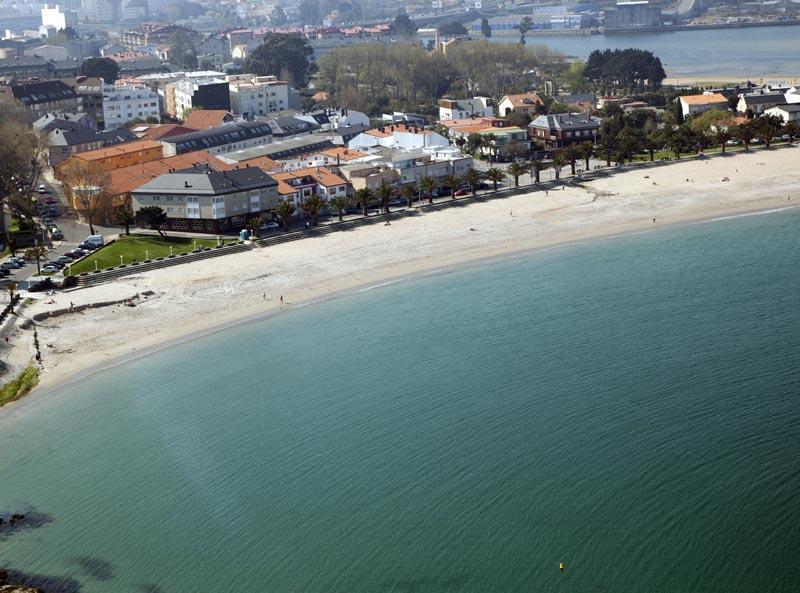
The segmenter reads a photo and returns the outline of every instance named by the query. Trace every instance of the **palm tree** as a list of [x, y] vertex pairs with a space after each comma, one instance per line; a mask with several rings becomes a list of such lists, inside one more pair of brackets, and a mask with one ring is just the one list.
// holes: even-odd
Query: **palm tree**
[[786, 123], [783, 127], [783, 133], [789, 137], [789, 143], [791, 144], [798, 135], [800, 131], [800, 127], [795, 121], [791, 121]]
[[10, 301], [13, 305], [14, 301], [14, 295], [17, 288], [17, 286], [16, 282], [11, 281], [13, 282], [8, 282], [5, 286], [5, 287], [9, 294]]
[[433, 203], [433, 192], [436, 186], [436, 182], [433, 178], [428, 176], [423, 176], [419, 181], [419, 187], [422, 193], [428, 196], [429, 205]]
[[727, 142], [732, 139], [732, 134], [728, 130], [723, 128], [719, 128], [715, 136], [715, 141], [720, 147], [722, 154], [725, 154]]
[[733, 132], [734, 136], [744, 144], [746, 151], [749, 150], [749, 146], [754, 136], [754, 132], [752, 126], [750, 122], [746, 122], [735, 127]]
[[444, 177], [442, 182], [444, 187], [448, 188], [450, 195], [454, 198], [454, 194], [455, 190], [460, 186], [461, 182], [461, 178], [453, 173], [450, 173]]
[[654, 153], [662, 144], [662, 139], [660, 133], [657, 131], [647, 131], [643, 139], [643, 148], [648, 152], [650, 161], [654, 162]]
[[47, 252], [47, 248], [43, 245], [37, 244], [30, 248], [25, 251], [25, 257], [29, 258], [33, 258], [36, 260], [37, 268], [37, 274], [41, 274], [40, 260], [46, 256]]
[[289, 230], [289, 224], [292, 216], [296, 209], [293, 203], [284, 199], [279, 200], [274, 209], [275, 213], [282, 221], [285, 232]]
[[308, 213], [311, 219], [311, 224], [316, 226], [318, 223], [318, 217], [319, 213], [325, 206], [325, 200], [318, 195], [314, 194], [304, 199], [302, 206], [302, 209]]
[[390, 213], [389, 202], [395, 193], [395, 188], [394, 186], [383, 181], [378, 189], [378, 194], [381, 200], [382, 206], [385, 213]]
[[260, 229], [263, 223], [261, 216], [257, 215], [250, 218], [249, 225], [253, 236], [257, 238]]
[[412, 207], [413, 198], [417, 195], [418, 191], [417, 185], [413, 182], [402, 186], [400, 191], [402, 195], [406, 200], [406, 204], [408, 208]]
[[585, 163], [585, 170], [588, 172], [590, 168], [590, 160], [594, 153], [594, 146], [592, 142], [586, 141], [578, 145], [581, 157]]
[[498, 183], [504, 180], [507, 174], [502, 170], [498, 168], [493, 167], [484, 172], [484, 178], [492, 182], [493, 184], [493, 191], [496, 192], [497, 191]]
[[481, 173], [471, 166], [464, 174], [463, 177], [464, 181], [470, 185], [471, 191], [473, 196], [475, 196], [477, 191], [477, 187], [480, 182], [482, 178]]
[[766, 148], [769, 148], [773, 139], [780, 133], [783, 123], [782, 119], [773, 115], [763, 115], [752, 121], [753, 130], [759, 139], [764, 143]]
[[117, 211], [116, 216], [116, 223], [124, 227], [125, 231], [125, 235], [130, 235], [130, 225], [135, 222], [135, 216], [132, 210], [127, 206], [126, 206]]
[[494, 156], [494, 149], [496, 141], [496, 135], [493, 133], [489, 133], [481, 137], [482, 139], [481, 146], [484, 148], [488, 148], [489, 152], [490, 161], [491, 163]]
[[565, 161], [569, 163], [571, 168], [571, 175], [576, 175], [576, 165], [577, 161], [580, 157], [578, 150], [575, 145], [569, 145], [563, 150], [563, 154]]
[[535, 159], [529, 162], [529, 167], [532, 176], [534, 180], [533, 182], [537, 184], [540, 183], [540, 172], [546, 168], [546, 164], [543, 160]]
[[366, 216], [368, 215], [369, 202], [370, 202], [373, 196], [372, 189], [365, 187], [360, 189], [355, 192], [356, 198], [361, 206], [363, 215]]
[[526, 163], [515, 161], [509, 165], [507, 169], [507, 173], [514, 178], [514, 183], [515, 187], [519, 187], [519, 177], [525, 173], [530, 166]]
[[343, 195], [339, 195], [334, 197], [329, 200], [329, 204], [336, 212], [338, 216], [339, 221], [343, 221], [343, 212], [347, 207], [349, 203], [349, 199]]
[[554, 154], [552, 161], [552, 166], [555, 172], [555, 176], [556, 180], [560, 179], [560, 173], [562, 168], [566, 163], [566, 158], [561, 150]]

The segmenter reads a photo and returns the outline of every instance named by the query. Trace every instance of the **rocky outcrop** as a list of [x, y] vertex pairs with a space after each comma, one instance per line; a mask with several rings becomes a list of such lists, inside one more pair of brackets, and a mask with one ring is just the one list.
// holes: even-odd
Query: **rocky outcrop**
[[24, 587], [7, 584], [8, 576], [8, 572], [0, 567], [0, 593], [43, 593], [40, 589]]

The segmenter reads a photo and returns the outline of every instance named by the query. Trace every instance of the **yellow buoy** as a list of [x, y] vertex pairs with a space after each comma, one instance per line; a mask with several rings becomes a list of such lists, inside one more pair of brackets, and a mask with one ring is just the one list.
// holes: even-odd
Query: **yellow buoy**
[[565, 569], [565, 564], [562, 562], [560, 562], [559, 565], [559, 569], [562, 573]]

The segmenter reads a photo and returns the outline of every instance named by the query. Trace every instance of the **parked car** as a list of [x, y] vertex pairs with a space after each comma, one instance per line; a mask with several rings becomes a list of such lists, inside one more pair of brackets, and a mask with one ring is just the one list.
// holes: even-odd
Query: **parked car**
[[73, 263], [73, 258], [67, 255], [62, 255], [55, 261], [57, 262], [65, 265], [69, 265]]
[[55, 226], [51, 226], [49, 229], [49, 233], [50, 237], [54, 240], [63, 240], [64, 236], [62, 232]]
[[52, 217], [56, 217], [60, 216], [60, 211], [58, 207], [54, 206], [50, 206], [47, 210], [47, 214]]
[[56, 201], [53, 197], [49, 196], [47, 196], [44, 200], [46, 204], [51, 205], [56, 203]]
[[46, 273], [50, 273], [50, 274], [59, 272], [60, 268], [51, 264], [47, 264], [49, 265], [46, 265], [41, 268], [41, 272]]
[[83, 257], [91, 253], [87, 250], [79, 248], [75, 248], [67, 253], [67, 255], [70, 255], [74, 257], [74, 259], [78, 259]]
[[261, 226], [261, 230], [266, 231], [276, 230], [280, 228], [280, 224], [274, 221], [269, 221]]
[[78, 247], [85, 250], [90, 251], [92, 251], [98, 248], [96, 244], [84, 241], [85, 242], [80, 243]]
[[6, 277], [10, 275], [11, 273], [11, 271], [9, 269], [0, 267], [0, 277]]
[[37, 189], [37, 192], [41, 194], [44, 194], [48, 192], [47, 186], [43, 184], [40, 184]]
[[9, 257], [9, 261], [16, 262], [20, 264], [22, 266], [24, 266], [27, 262], [24, 257], [14, 256]]
[[469, 194], [469, 190], [464, 188], [460, 188], [462, 189], [459, 189], [454, 192], [454, 196], [458, 197], [465, 196]]
[[21, 266], [13, 262], [2, 262], [4, 263], [0, 264], [0, 268], [6, 269], [10, 271], [13, 271], [20, 268]]

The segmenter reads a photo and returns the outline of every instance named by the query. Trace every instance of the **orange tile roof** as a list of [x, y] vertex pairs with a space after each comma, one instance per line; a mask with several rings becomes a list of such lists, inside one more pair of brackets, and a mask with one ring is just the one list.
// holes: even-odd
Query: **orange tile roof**
[[132, 191], [151, 180], [173, 169], [177, 170], [189, 168], [196, 164], [208, 164], [213, 168], [219, 171], [233, 169], [232, 165], [227, 164], [205, 151], [197, 151], [184, 154], [120, 168], [109, 172], [110, 178], [108, 190], [110, 196], [117, 196], [126, 194]]
[[284, 181], [282, 180], [278, 180], [278, 193], [282, 196], [293, 195], [298, 191], [297, 188], [294, 188]]
[[536, 92], [531, 92], [529, 93], [511, 95], [507, 95], [505, 98], [509, 100], [512, 104], [513, 108], [524, 107], [528, 107], [534, 105], [540, 105], [544, 103], [543, 101]]
[[85, 161], [93, 161], [102, 160], [110, 157], [147, 150], [158, 149], [164, 152], [161, 143], [150, 140], [141, 140], [85, 152], [77, 153], [72, 156]]
[[363, 132], [366, 134], [377, 137], [382, 138], [388, 137], [392, 136], [392, 134], [384, 131], [383, 132], [378, 129], [370, 129]]
[[283, 168], [283, 164], [268, 157], [264, 156], [262, 156], [240, 161], [238, 163], [239, 167], [246, 166], [244, 167], [250, 166], [257, 167], [268, 173], [282, 172]]
[[167, 137], [193, 132], [198, 130], [179, 124], [155, 124], [148, 127], [148, 128], [140, 138], [142, 140], [151, 140], [155, 141]]
[[335, 147], [320, 151], [316, 154], [318, 154], [343, 161], [349, 161], [368, 156], [368, 154], [357, 150], [337, 146]]
[[308, 167], [291, 171], [276, 173], [272, 175], [277, 181], [286, 181], [307, 176], [311, 177], [317, 183], [326, 187], [348, 184], [346, 180], [340, 177], [325, 167]]
[[710, 93], [712, 94], [690, 95], [682, 96], [679, 98], [689, 105], [698, 105], [719, 104], [723, 103], [727, 105], [727, 100], [721, 93]]
[[227, 110], [205, 110], [199, 109], [191, 112], [184, 122], [184, 126], [197, 130], [202, 130], [216, 128], [221, 126], [230, 114]]

